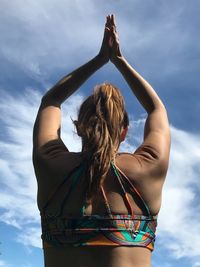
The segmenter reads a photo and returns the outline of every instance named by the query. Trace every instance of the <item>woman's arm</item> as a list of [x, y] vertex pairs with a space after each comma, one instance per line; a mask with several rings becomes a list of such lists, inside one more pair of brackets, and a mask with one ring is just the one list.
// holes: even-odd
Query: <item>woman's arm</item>
[[148, 82], [130, 65], [126, 59], [122, 56], [117, 58], [114, 63], [117, 68], [123, 76], [130, 87], [132, 91], [137, 98], [148, 114], [152, 113], [155, 109], [159, 108], [164, 108], [164, 105], [161, 100], [157, 94]]
[[109, 16], [109, 22], [108, 20], [110, 31], [110, 36], [111, 36], [109, 44], [111, 49], [110, 58], [112, 62], [117, 68], [123, 76], [129, 85], [132, 91], [137, 98], [140, 102], [147, 112], [149, 114], [153, 110], [158, 107], [164, 107], [163, 103], [162, 102], [154, 90], [148, 82], [129, 64], [120, 51], [119, 38], [116, 28], [115, 20], [114, 15], [110, 15], [112, 16]]
[[48, 101], [55, 103], [55, 105], [59, 106], [70, 96], [91, 76], [94, 73], [106, 63], [104, 58], [100, 55], [99, 54], [96, 56], [91, 60], [77, 69], [70, 73], [64, 77], [58, 82], [43, 96], [42, 100], [43, 104], [45, 102], [50, 102]]
[[39, 110], [37, 116], [34, 127], [33, 136], [33, 140], [34, 148], [39, 147], [52, 140], [59, 139], [60, 137], [61, 112], [60, 108], [61, 104], [81, 86], [90, 76], [105, 64], [109, 61], [109, 48], [107, 44], [108, 38], [109, 29], [105, 26], [104, 36], [101, 48], [97, 56], [96, 56], [91, 60], [77, 69], [67, 75], [63, 78], [57, 83], [43, 96]]
[[155, 159], [161, 163], [164, 171], [167, 168], [168, 164], [170, 144], [170, 132], [168, 119], [167, 114], [165, 107], [163, 103], [157, 94], [148, 82], [138, 73], [131, 66], [123, 56], [115, 61], [115, 65], [120, 72], [123, 76], [129, 85], [132, 91], [144, 108], [148, 114], [147, 119], [145, 123], [144, 138], [144, 142], [135, 152], [135, 154], [146, 157], [150, 159]]
[[155, 91], [149, 83], [131, 66], [123, 56], [120, 50], [119, 45], [119, 38], [116, 29], [115, 21], [113, 14], [109, 19], [111, 33], [112, 39], [110, 43], [111, 49], [110, 59], [123, 76], [130, 87], [132, 91], [144, 108], [148, 114], [148, 116], [145, 124], [144, 137], [144, 141], [142, 145], [136, 150], [134, 154], [140, 157], [140, 162], [142, 163], [147, 162], [151, 163], [153, 162], [154, 166], [157, 166], [158, 175], [161, 175], [161, 173], [165, 173], [168, 165], [170, 145], [170, 135], [169, 124], [166, 110], [164, 105], [159, 97]]

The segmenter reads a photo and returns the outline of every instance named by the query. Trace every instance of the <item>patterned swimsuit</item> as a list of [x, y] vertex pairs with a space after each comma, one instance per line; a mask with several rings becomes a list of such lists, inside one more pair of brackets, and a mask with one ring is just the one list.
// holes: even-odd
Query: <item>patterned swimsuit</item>
[[[112, 214], [103, 186], [101, 186], [101, 190], [104, 200], [107, 213], [105, 216], [96, 214], [88, 215], [85, 214], [85, 206], [84, 204], [81, 210], [81, 216], [77, 217], [67, 217], [63, 215], [63, 209], [69, 195], [76, 186], [81, 175], [85, 170], [85, 164], [83, 161], [79, 166], [74, 169], [74, 174], [71, 186], [60, 207], [61, 207], [59, 213], [55, 215], [49, 214], [46, 211], [49, 204], [59, 189], [65, 182], [67, 178], [61, 183], [53, 194], [49, 198], [41, 213], [42, 236], [41, 237], [43, 241], [43, 248], [54, 247], [62, 247], [71, 246], [75, 247], [84, 246], [121, 246], [144, 247], [152, 251], [154, 248], [155, 234], [157, 223], [157, 216], [153, 216], [151, 215], [148, 207], [140, 194], [130, 181], [112, 161], [111, 164], [111, 168], [115, 175], [122, 189], [125, 203], [129, 211], [129, 215], [117, 214]], [[147, 215], [135, 215], [131, 206], [130, 201], [124, 187], [124, 183], [127, 183], [131, 191], [139, 197]]]

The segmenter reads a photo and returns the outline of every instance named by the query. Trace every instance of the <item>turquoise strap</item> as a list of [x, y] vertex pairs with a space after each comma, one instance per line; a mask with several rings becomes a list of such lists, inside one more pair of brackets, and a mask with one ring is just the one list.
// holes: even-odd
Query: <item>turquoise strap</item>
[[85, 215], [85, 211], [86, 207], [84, 204], [83, 207], [81, 209], [81, 215], [84, 216]]
[[134, 214], [129, 198], [127, 193], [123, 185], [123, 179], [122, 179], [120, 174], [118, 172], [114, 164], [114, 163], [111, 162], [112, 167], [114, 172], [121, 187], [124, 195], [125, 203], [127, 204], [128, 208], [129, 211], [132, 216], [134, 215]]

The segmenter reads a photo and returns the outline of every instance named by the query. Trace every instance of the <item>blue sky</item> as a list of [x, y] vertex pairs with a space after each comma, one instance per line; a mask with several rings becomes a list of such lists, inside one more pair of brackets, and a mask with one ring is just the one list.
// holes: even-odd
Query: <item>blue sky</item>
[[[199, 14], [200, 4], [199, 0], [128, 0], [124, 1], [120, 0], [77, 0], [72, 1], [62, 0], [15, 0], [11, 1], [1, 0], [0, 5], [0, 28], [1, 32], [0, 51], [0, 158], [0, 267], [43, 267], [43, 261], [40, 236], [40, 218], [36, 203], [37, 186], [31, 161], [32, 129], [41, 96], [59, 79], [95, 56], [98, 52], [102, 41], [105, 18], [107, 14], [115, 13], [120, 40], [122, 52], [132, 66], [147, 79], [155, 89], [165, 104], [168, 112], [172, 137], [172, 145], [169, 169], [163, 192], [162, 208], [159, 217], [156, 246], [153, 256], [152, 267], [200, 267], [200, 241], [199, 237], [200, 227], [200, 185], [199, 181], [200, 169], [200, 125], [199, 121], [200, 105], [199, 77], [200, 63], [200, 37], [199, 32], [200, 18]], [[119, 87], [124, 95], [128, 112], [130, 117], [131, 125], [127, 139], [121, 146], [119, 150], [131, 152], [141, 143], [144, 123], [146, 115], [144, 110], [137, 101], [120, 74], [110, 62], [93, 75], [74, 95], [69, 98], [63, 106], [62, 137], [68, 147], [72, 151], [79, 151], [81, 146], [80, 140], [73, 132], [70, 116], [76, 118], [77, 109], [82, 101], [92, 90], [95, 85], [105, 81], [110, 81]]]

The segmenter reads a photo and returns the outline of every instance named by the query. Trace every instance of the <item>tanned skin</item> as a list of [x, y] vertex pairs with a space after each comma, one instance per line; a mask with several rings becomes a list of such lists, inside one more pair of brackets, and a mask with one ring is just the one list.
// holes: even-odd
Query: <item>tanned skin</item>
[[[115, 160], [116, 166], [132, 181], [143, 197], [150, 209], [151, 215], [157, 215], [160, 209], [161, 203], [161, 197], [163, 184], [167, 173], [170, 148], [170, 132], [168, 119], [166, 110], [164, 105], [155, 91], [147, 81], [132, 67], [121, 53], [118, 35], [114, 15], [107, 15], [103, 39], [100, 51], [93, 59], [67, 75], [57, 83], [43, 96], [34, 126], [33, 139], [33, 161], [38, 184], [38, 206], [40, 211], [46, 202], [49, 195], [70, 171], [76, 167], [81, 161], [82, 152], [70, 152], [61, 139], [60, 133], [61, 119], [61, 105], [68, 97], [78, 90], [83, 83], [95, 72], [109, 62], [113, 64], [117, 68], [128, 84], [134, 95], [145, 109], [147, 113], [147, 118], [145, 123], [143, 143], [137, 149], [131, 153], [117, 153]], [[151, 252], [146, 248], [118, 246], [120, 247], [102, 247], [104, 246], [93, 247], [65, 248], [57, 248], [53, 247], [44, 249], [44, 255], [45, 267], [127, 267], [151, 267]], [[107, 193], [108, 200], [111, 205], [113, 214], [127, 214], [128, 212], [121, 195], [119, 186], [113, 174], [109, 172], [104, 184], [104, 188]], [[65, 214], [76, 216], [82, 205], [80, 195], [86, 190], [84, 180], [80, 178], [80, 184], [71, 196], [65, 209]], [[86, 214], [103, 214], [105, 211], [101, 204], [102, 200], [98, 195], [94, 203], [90, 203], [86, 209]], [[49, 156], [52, 151], [46, 151], [44, 147], [52, 142], [58, 142], [62, 150], [62, 154], [54, 151], [53, 157]], [[135, 214], [143, 214], [142, 208], [136, 203], [133, 195], [128, 194]], [[56, 210], [63, 198], [62, 191], [52, 204], [51, 209]], [[120, 142], [124, 140], [128, 129], [127, 128], [122, 131]]]

